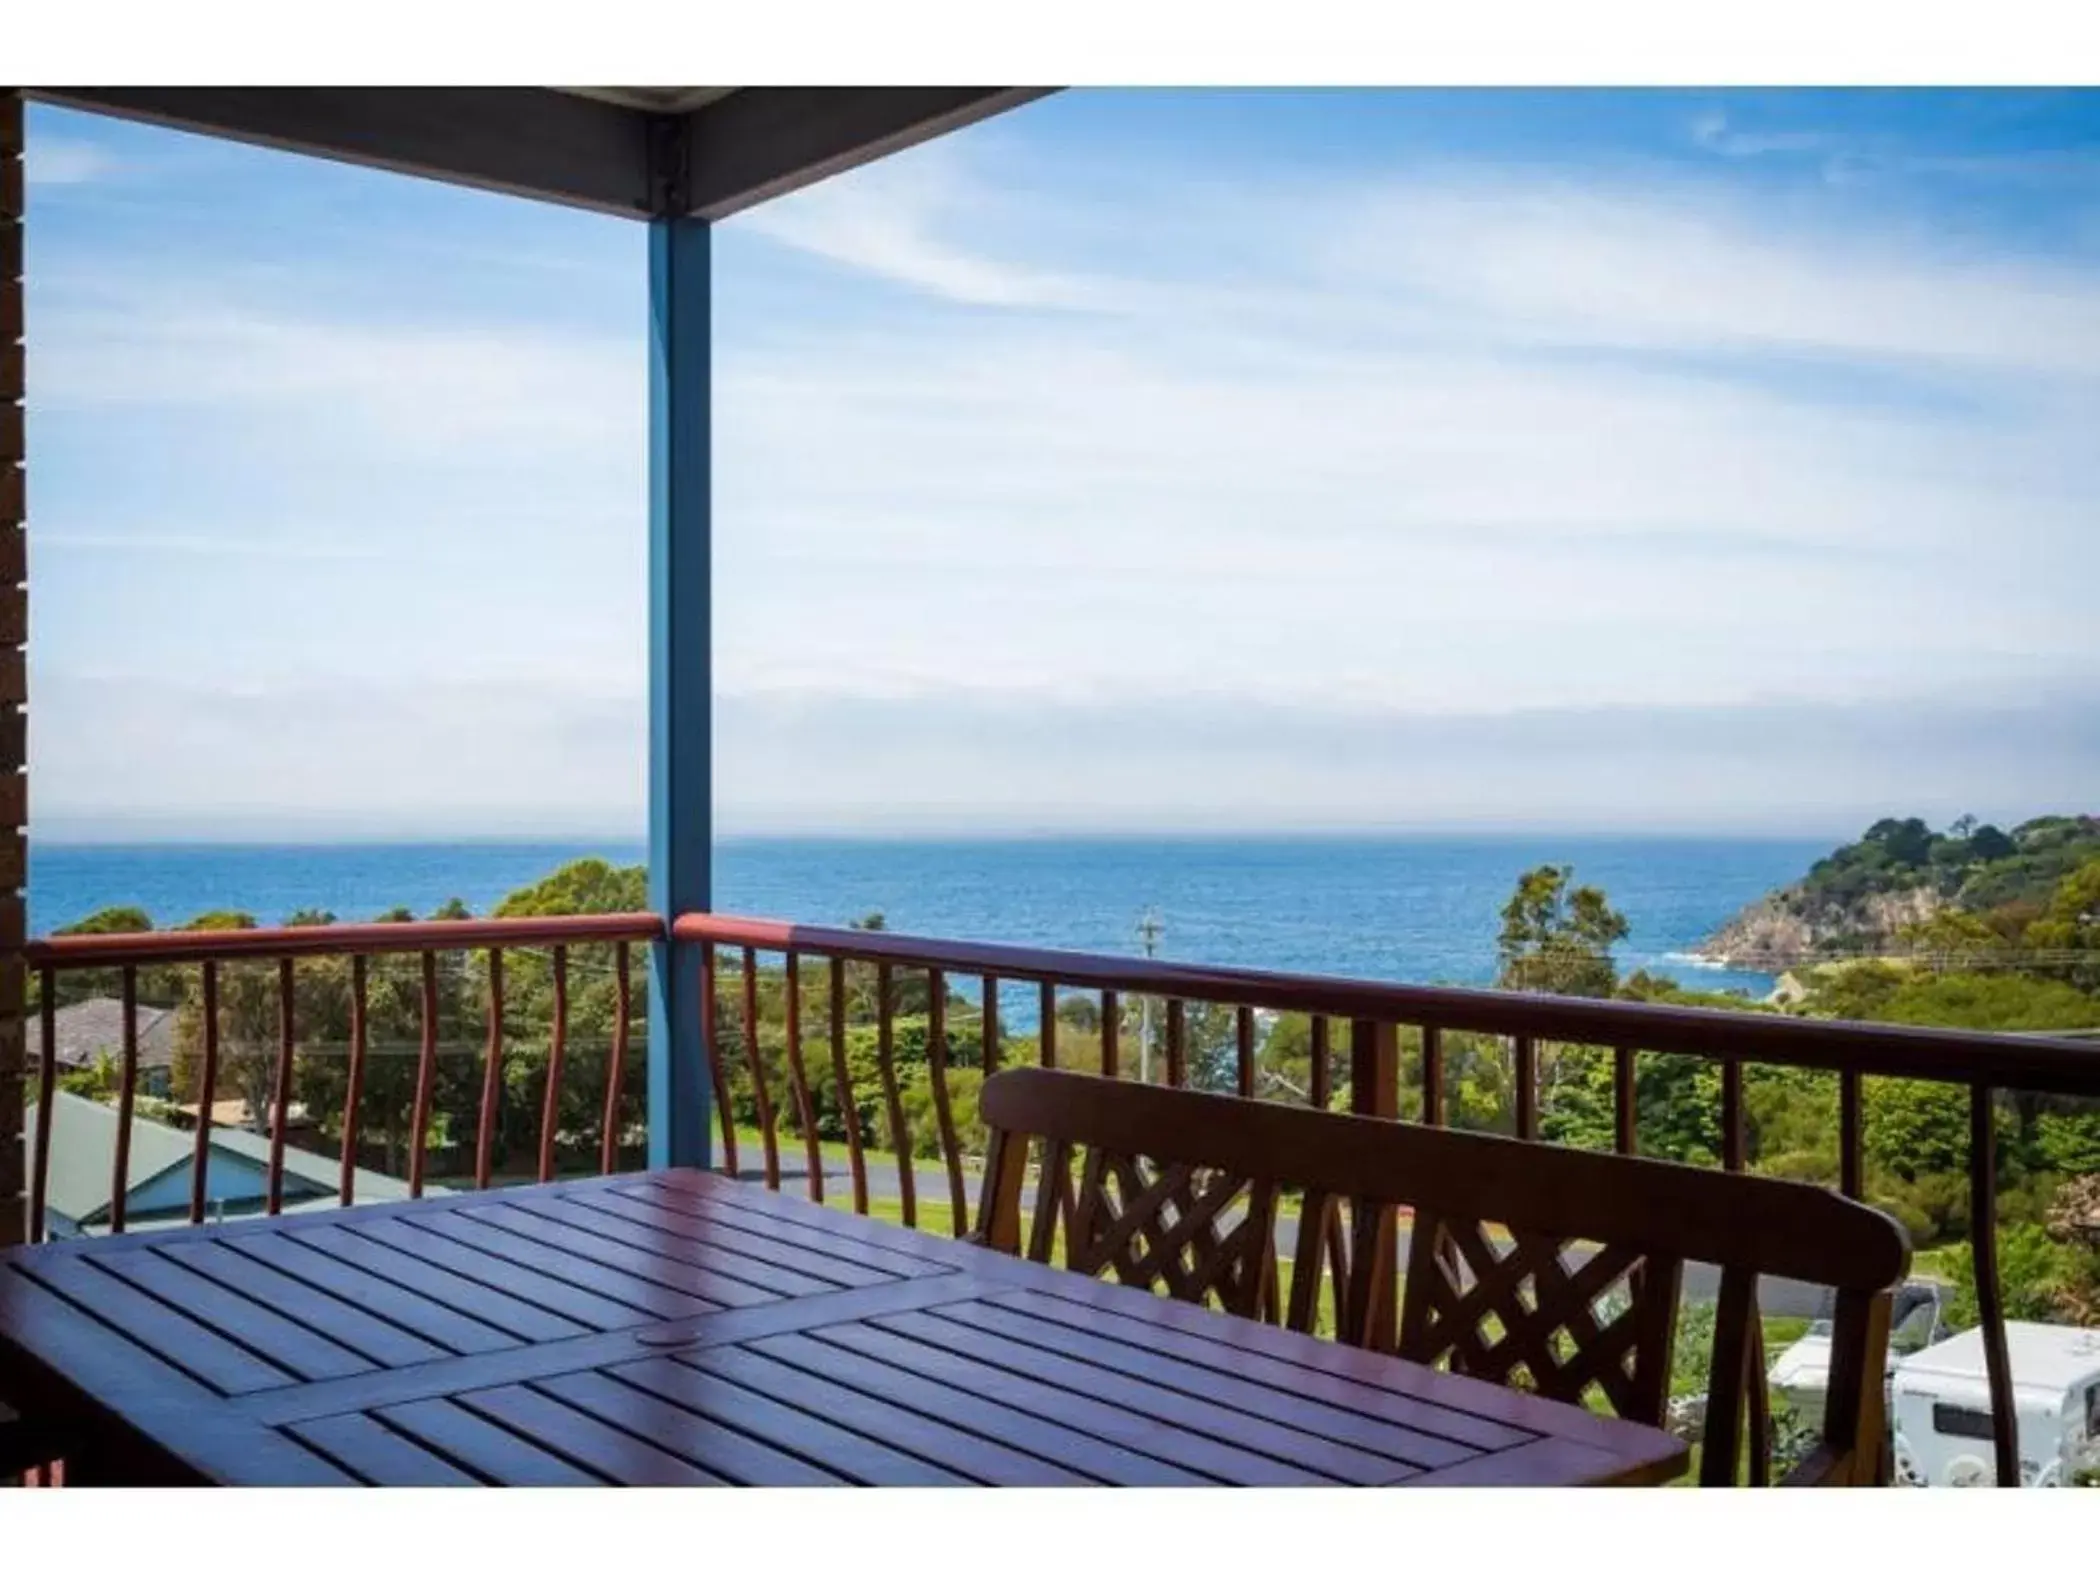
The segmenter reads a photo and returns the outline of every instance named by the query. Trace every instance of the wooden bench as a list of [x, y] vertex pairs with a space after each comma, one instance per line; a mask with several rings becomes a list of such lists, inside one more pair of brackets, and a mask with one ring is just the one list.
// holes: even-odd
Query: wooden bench
[[[1878, 1480], [1883, 1428], [1883, 1374], [1893, 1288], [1905, 1278], [1910, 1248], [1901, 1227], [1879, 1212], [1813, 1185], [1034, 1068], [1000, 1072], [983, 1086], [981, 1110], [990, 1138], [977, 1238], [990, 1247], [1050, 1264], [1060, 1235], [1067, 1268], [1314, 1333], [1323, 1271], [1332, 1271], [1338, 1339], [1578, 1404], [1598, 1395], [1615, 1415], [1659, 1427], [1666, 1414], [1684, 1262], [1720, 1267], [1701, 1482], [1727, 1484], [1736, 1476], [1750, 1371], [1758, 1278], [1768, 1274], [1830, 1287], [1837, 1298], [1822, 1442], [1786, 1479], [1789, 1484], [1867, 1484]], [[1280, 1295], [1275, 1240], [1279, 1204], [1288, 1192], [1300, 1196], [1290, 1293]], [[1394, 1308], [1398, 1208], [1412, 1209], [1404, 1294]], [[1032, 1144], [1040, 1149], [1032, 1206], [1026, 1200]]]

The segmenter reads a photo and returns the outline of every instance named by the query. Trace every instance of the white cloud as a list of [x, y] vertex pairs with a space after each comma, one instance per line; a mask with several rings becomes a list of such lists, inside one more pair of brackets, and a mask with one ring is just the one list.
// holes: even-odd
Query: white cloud
[[[36, 544], [37, 553], [106, 555], [128, 559], [141, 554], [213, 559], [256, 559], [295, 563], [327, 563], [397, 561], [398, 555], [376, 545], [354, 541], [283, 541], [247, 537], [173, 534], [149, 531], [115, 533], [40, 531]], [[454, 553], [455, 560], [465, 561], [463, 555]]]
[[2006, 821], [2084, 801], [2100, 765], [2100, 696], [2089, 687], [2063, 694], [1915, 696], [1867, 707], [1824, 704], [1572, 708], [1442, 717], [1335, 706], [1263, 705], [1239, 696], [1161, 695], [1143, 688], [1082, 704], [1043, 699], [1024, 710], [998, 698], [953, 691], [900, 701], [781, 695], [729, 697], [717, 718], [718, 801], [725, 830], [1065, 831], [1106, 825], [1159, 831], [1534, 826], [1652, 831], [1710, 828], [1839, 831], [1897, 810], [1945, 820], [1972, 809]]
[[1725, 113], [1713, 111], [1694, 118], [1691, 128], [1693, 140], [1701, 147], [1724, 156], [1740, 158], [1774, 154], [1806, 154], [1830, 152], [1844, 145], [1843, 139], [1824, 133], [1804, 131], [1746, 132], [1730, 129]]
[[[1896, 810], [1946, 819], [1970, 809], [2007, 821], [2081, 800], [2100, 769], [2100, 697], [2089, 686], [2048, 693], [1987, 687], [1875, 703], [1580, 707], [1446, 716], [1134, 689], [1081, 702], [955, 688], [886, 699], [821, 692], [724, 693], [715, 722], [717, 826], [727, 834], [807, 830], [1049, 831], [1113, 825], [1162, 831], [1523, 825], [1610, 829], [1839, 830]], [[38, 684], [34, 837], [360, 835], [640, 834], [644, 708], [639, 690], [457, 681], [435, 676], [410, 684], [358, 680], [220, 688], [159, 679], [51, 679]]]
[[54, 135], [41, 129], [24, 140], [24, 183], [32, 188], [82, 185], [103, 179], [117, 168], [115, 160], [95, 142]]
[[1493, 177], [1423, 182], [1369, 198], [1337, 249], [1337, 273], [1351, 288], [1377, 299], [1410, 296], [1497, 340], [1534, 345], [1582, 345], [1636, 350], [1811, 355], [1870, 363], [1910, 374], [2094, 377], [2100, 373], [2100, 276], [2093, 269], [1980, 251], [1976, 246], [1825, 211], [1802, 217], [1786, 201], [1732, 198], [1692, 184], [1628, 189], [1593, 183], [1517, 181]]
[[1739, 160], [1773, 157], [1818, 161], [1822, 178], [1834, 186], [1872, 181], [1893, 182], [1922, 178], [1994, 183], [2002, 187], [2100, 190], [2100, 158], [2089, 148], [2025, 148], [1986, 152], [1953, 152], [1924, 150], [1887, 135], [1861, 135], [1809, 129], [1738, 130], [1723, 112], [1716, 110], [1695, 117], [1688, 128], [1694, 145], [1723, 158]]
[[[1516, 179], [1504, 172], [1445, 170], [1340, 189], [1247, 186], [1226, 226], [1209, 200], [1162, 181], [1133, 257], [1178, 259], [1181, 278], [1128, 269], [1103, 292], [1144, 309], [1091, 316], [1021, 312], [798, 335], [775, 323], [760, 344], [726, 349], [718, 383], [718, 649], [730, 683], [899, 695], [970, 677], [1026, 704], [1142, 684], [1307, 704], [1340, 695], [1424, 711], [1611, 703], [1679, 704], [1895, 693], [1921, 680], [2075, 672], [2100, 660], [2100, 636], [2063, 577], [2100, 577], [2100, 456], [2086, 438], [2100, 414], [2100, 277], [2011, 255], [1962, 253], [1882, 226], [1725, 199], [1698, 187]], [[938, 196], [977, 188], [952, 178], [900, 221], [997, 243]], [[724, 269], [720, 311], [735, 314], [739, 275]], [[1054, 193], [1037, 233], [1059, 230]]]
[[636, 439], [642, 429], [646, 388], [639, 327], [629, 340], [513, 321], [477, 326], [319, 317], [228, 299], [223, 285], [205, 281], [174, 289], [132, 276], [94, 288], [70, 279], [49, 305], [32, 301], [38, 345], [33, 393], [37, 407], [55, 410], [198, 409], [325, 421], [340, 440], [366, 432], [398, 451], [444, 450], [463, 443], [496, 442], [528, 452], [596, 453]]
[[[1882, 362], [1907, 370], [2061, 374], [2092, 380], [2100, 369], [2100, 274], [2084, 263], [2048, 262], [1988, 248], [1980, 238], [1939, 234], [1836, 195], [1744, 194], [1721, 181], [1684, 176], [1535, 175], [1500, 166], [1441, 165], [1380, 177], [1247, 181], [1225, 194], [1163, 174], [1150, 184], [1124, 171], [1119, 200], [1142, 209], [1142, 230], [1118, 236], [1087, 196], [1003, 186], [950, 151], [936, 164], [918, 153], [815, 187], [734, 222], [738, 229], [950, 302], [1096, 307], [1155, 325], [1203, 316], [1228, 342], [1311, 330], [1349, 346], [1422, 340], [1456, 345], [1805, 354]], [[1123, 267], [1058, 260], [1059, 242], [1122, 253]], [[1045, 332], [1065, 336], [1124, 332], [1057, 319]], [[1009, 233], [1024, 224], [1033, 262], [1017, 269]], [[1820, 134], [1773, 134], [1761, 141], [1821, 143]]]
[[638, 691], [545, 683], [462, 682], [434, 675], [413, 683], [353, 679], [288, 684], [263, 677], [239, 690], [140, 676], [90, 678], [39, 674], [35, 734], [38, 835], [145, 824], [211, 830], [237, 826], [386, 832], [417, 828], [486, 835], [566, 829], [633, 831], [642, 824], [644, 712]]
[[977, 306], [1073, 308], [1103, 305], [1105, 281], [995, 257], [952, 238], [951, 233], [998, 203], [997, 189], [957, 164], [951, 150], [936, 143], [911, 157], [887, 160], [856, 174], [756, 208], [737, 221], [742, 228], [815, 256], [854, 267], [952, 302]]

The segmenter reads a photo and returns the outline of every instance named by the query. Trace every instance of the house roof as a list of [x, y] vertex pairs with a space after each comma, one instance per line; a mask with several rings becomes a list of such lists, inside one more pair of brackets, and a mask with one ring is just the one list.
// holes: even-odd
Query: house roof
[[79, 108], [634, 218], [695, 217], [714, 219], [1025, 102], [1049, 89], [928, 87], [797, 88], [663, 87], [566, 88], [140, 87], [53, 87], [24, 89], [33, 97]]
[[[49, 1209], [77, 1223], [95, 1223], [106, 1217], [110, 1205], [118, 1118], [114, 1107], [79, 1096], [57, 1091], [53, 1097], [53, 1122], [46, 1196]], [[131, 1127], [128, 1177], [132, 1195], [167, 1172], [189, 1166], [194, 1154], [194, 1134], [135, 1114]], [[338, 1161], [287, 1145], [283, 1157], [289, 1192], [306, 1191], [311, 1195], [300, 1201], [287, 1196], [286, 1211], [334, 1205], [340, 1180]], [[269, 1139], [241, 1129], [214, 1128], [211, 1139], [212, 1153], [240, 1157], [266, 1167], [269, 1162]], [[380, 1173], [359, 1169], [353, 1175], [359, 1201], [390, 1201], [409, 1197], [406, 1183]]]
[[[287, 1144], [284, 1151], [284, 1167], [287, 1174], [321, 1186], [333, 1197], [340, 1185], [340, 1159], [315, 1153]], [[241, 1155], [267, 1167], [270, 1161], [270, 1139], [245, 1128], [213, 1128], [212, 1148]], [[410, 1192], [407, 1182], [378, 1172], [357, 1168], [353, 1173], [355, 1195], [362, 1201], [378, 1202], [408, 1199]], [[181, 1135], [193, 1141], [193, 1133]]]
[[[210, 1108], [210, 1119], [218, 1126], [230, 1128], [241, 1126], [249, 1117], [247, 1099], [237, 1096], [213, 1101]], [[195, 1102], [173, 1103], [173, 1109], [193, 1122], [198, 1119], [199, 1107]]]
[[[55, 1010], [52, 1015], [52, 1030], [60, 1066], [89, 1067], [104, 1055], [114, 1059], [122, 1055], [124, 1036], [122, 1002], [112, 997], [94, 997]], [[140, 1005], [136, 1010], [139, 1067], [146, 1068], [168, 1067], [173, 1062], [177, 1016], [173, 1009]], [[41, 1016], [31, 1018], [31, 1060], [40, 1061], [46, 1053]]]

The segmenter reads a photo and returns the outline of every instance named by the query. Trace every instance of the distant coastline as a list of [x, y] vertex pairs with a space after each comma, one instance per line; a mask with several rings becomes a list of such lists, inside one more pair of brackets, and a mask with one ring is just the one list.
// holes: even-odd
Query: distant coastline
[[2100, 857], [2100, 816], [2072, 813], [2038, 816], [2005, 829], [1966, 816], [1937, 832], [1918, 817], [1886, 817], [1819, 857], [1799, 876], [1749, 902], [1686, 954], [1700, 963], [1783, 972], [1802, 965], [1847, 958], [1925, 955], [1969, 959], [2036, 946], [2024, 936], [2063, 879], [2088, 859]]
[[[717, 841], [715, 895], [718, 908], [836, 924], [879, 910], [899, 930], [1117, 953], [1133, 951], [1138, 915], [1157, 907], [1166, 925], [1162, 954], [1185, 960], [1424, 983], [1487, 984], [1493, 977], [1497, 915], [1518, 873], [1542, 863], [1573, 863], [1582, 879], [1603, 885], [1633, 922], [1620, 965], [1682, 975], [1700, 986], [1765, 995], [1774, 981], [1761, 971], [1716, 969], [1688, 957], [1729, 914], [1793, 877], [1831, 845], [1824, 839], [1658, 835], [1430, 832], [1362, 835], [958, 837], [954, 838], [733, 836]], [[212, 909], [234, 908], [273, 923], [304, 907], [362, 919], [401, 905], [425, 914], [456, 897], [478, 912], [577, 856], [636, 863], [645, 855], [640, 839], [475, 839], [455, 841], [33, 843], [30, 864], [30, 923], [38, 932], [60, 927], [110, 904], [135, 904], [164, 926]]]

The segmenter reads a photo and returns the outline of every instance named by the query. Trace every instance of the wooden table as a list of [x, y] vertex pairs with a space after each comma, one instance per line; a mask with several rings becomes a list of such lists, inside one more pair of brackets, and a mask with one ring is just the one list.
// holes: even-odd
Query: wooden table
[[692, 1171], [664, 1171], [15, 1250], [0, 1256], [0, 1394], [90, 1440], [75, 1478], [259, 1485], [380, 1484], [1582, 1484], [1662, 1481], [1682, 1471], [1687, 1450], [1666, 1433], [1052, 1270]]

